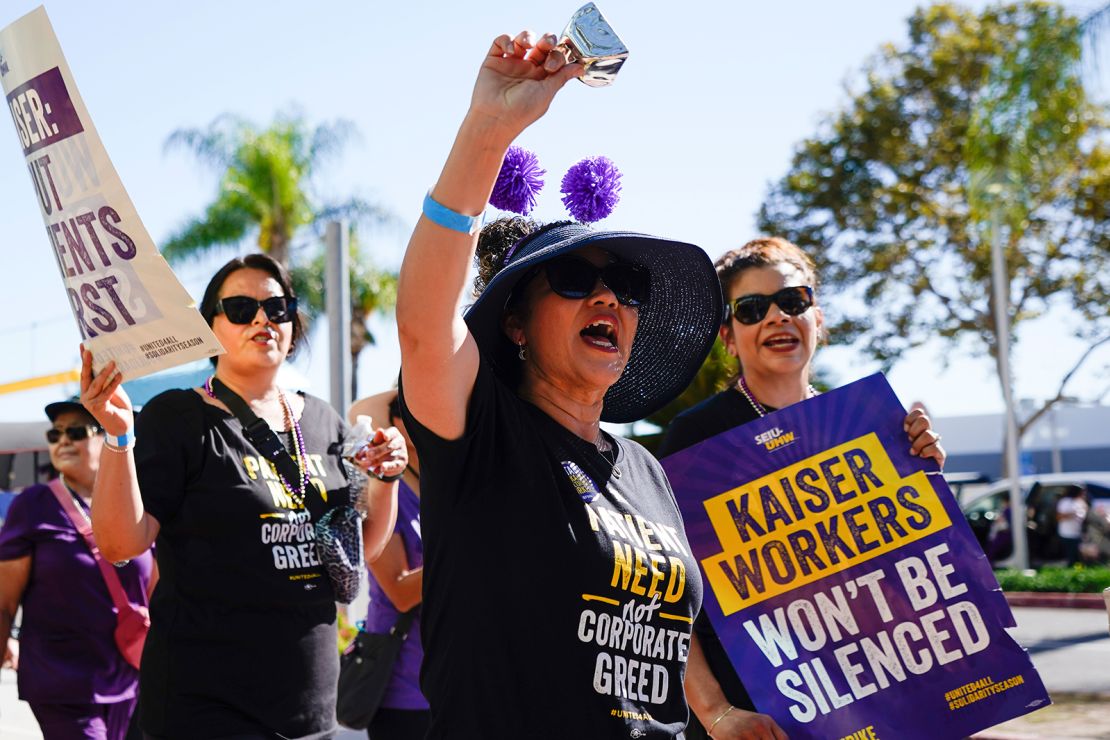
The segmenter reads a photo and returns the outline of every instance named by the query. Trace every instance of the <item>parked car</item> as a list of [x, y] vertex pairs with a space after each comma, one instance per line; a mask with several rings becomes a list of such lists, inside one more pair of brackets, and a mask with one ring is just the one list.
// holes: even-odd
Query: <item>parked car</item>
[[944, 472], [943, 476], [957, 502], [961, 504], [966, 501], [971, 500], [989, 487], [992, 481], [989, 476], [981, 472]]
[[[1060, 497], [1070, 488], [1085, 487], [1090, 508], [1084, 526], [1084, 552], [1092, 559], [1102, 562], [1110, 562], [1110, 472], [1100, 471], [1023, 476], [1020, 480], [1026, 506], [1026, 533], [1031, 565], [1036, 566], [1063, 560], [1063, 552], [1057, 532], [1056, 505]], [[1010, 485], [1008, 480], [999, 480], [961, 505], [964, 515], [988, 557], [997, 568], [1012, 565], [1013, 548], [1010, 527]]]

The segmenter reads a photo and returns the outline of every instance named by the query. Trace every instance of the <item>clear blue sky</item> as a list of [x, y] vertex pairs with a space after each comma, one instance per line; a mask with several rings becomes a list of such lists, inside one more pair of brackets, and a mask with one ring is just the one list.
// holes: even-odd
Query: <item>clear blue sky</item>
[[[363, 135], [326, 174], [324, 194], [338, 197], [354, 193], [379, 201], [411, 226], [426, 188], [434, 181], [467, 104], [475, 71], [493, 36], [527, 27], [558, 32], [576, 7], [574, 1], [373, 3], [305, 2], [193, 2], [183, 5], [105, 0], [94, 4], [65, 0], [46, 6], [90, 114], [142, 218], [157, 243], [203, 206], [215, 190], [216, 177], [181, 152], [163, 154], [163, 142], [175, 128], [203, 126], [226, 111], [264, 122], [277, 111], [298, 105], [314, 123], [346, 117]], [[597, 91], [572, 82], [545, 119], [524, 134], [521, 143], [536, 151], [550, 176], [536, 216], [558, 218], [557, 182], [566, 168], [583, 156], [605, 153], [624, 170], [624, 201], [603, 226], [663, 234], [698, 243], [713, 257], [755, 236], [754, 216], [769, 183], [785, 173], [794, 146], [847, 98], [846, 89], [865, 60], [883, 44], [905, 38], [905, 20], [917, 4], [906, 0], [770, 3], [689, 0], [668, 6], [653, 0], [601, 0], [600, 6], [632, 52], [614, 87]], [[11, 124], [0, 122], [0, 245], [8, 267], [0, 300], [0, 384], [76, 367], [78, 338]], [[1000, 411], [1002, 402], [991, 364], [966, 349], [950, 353], [951, 365], [944, 367], [940, 345], [911, 353], [889, 376], [904, 403], [920, 399], [938, 416]], [[1052, 315], [1023, 331], [1015, 360], [1018, 397], [1049, 397], [1082, 347], [1070, 338], [1066, 323]], [[396, 373], [398, 356], [390, 320], [375, 325], [380, 344], [362, 355], [361, 388], [367, 393], [384, 387]], [[75, 389], [57, 386], [0, 396], [0, 421], [41, 418], [42, 405]], [[858, 378], [875, 368], [851, 349], [825, 348], [818, 360], [839, 383]], [[177, 268], [182, 283], [197, 297], [224, 256]], [[386, 265], [399, 265], [406, 235], [403, 230], [372, 238], [375, 259]], [[326, 348], [317, 341], [310, 358], [299, 363], [319, 395], [327, 396]], [[1085, 397], [1100, 391], [1110, 353], [1103, 352], [1069, 390]], [[37, 6], [30, 0], [8, 0], [0, 11], [1, 26]]]

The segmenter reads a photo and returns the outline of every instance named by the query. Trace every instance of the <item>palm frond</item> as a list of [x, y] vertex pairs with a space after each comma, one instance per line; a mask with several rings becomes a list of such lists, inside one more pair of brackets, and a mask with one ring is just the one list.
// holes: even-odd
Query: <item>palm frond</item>
[[161, 250], [164, 257], [172, 262], [199, 256], [213, 247], [236, 244], [244, 238], [254, 223], [249, 213], [221, 199], [209, 205], [203, 217], [192, 219], [163, 243]]
[[292, 108], [278, 114], [264, 129], [234, 115], [221, 115], [204, 128], [176, 130], [166, 142], [166, 149], [185, 148], [206, 164], [220, 171], [219, 189], [206, 214], [193, 220], [167, 242], [166, 255], [176, 259], [213, 245], [239, 242], [252, 227], [257, 227], [258, 247], [288, 265], [292, 245], [313, 231], [318, 241], [327, 220], [348, 219], [356, 224], [399, 225], [399, 220], [386, 209], [359, 198], [318, 206], [313, 187], [314, 174], [327, 159], [337, 156], [347, 142], [357, 134], [352, 123], [340, 120], [312, 128], [301, 110]]
[[316, 127], [311, 135], [306, 154], [306, 159], [316, 167], [331, 161], [350, 143], [358, 138], [357, 128], [351, 121], [344, 119], [338, 119], [329, 124], [322, 124]]
[[176, 149], [185, 149], [191, 152], [202, 162], [218, 171], [227, 168], [234, 159], [238, 141], [242, 136], [243, 132], [251, 129], [250, 124], [241, 118], [228, 114], [223, 114], [214, 119], [205, 129], [189, 128], [174, 130], [167, 139], [163, 147], [164, 154]]
[[387, 208], [358, 197], [353, 197], [347, 200], [336, 203], [326, 203], [317, 208], [313, 229], [317, 236], [322, 238], [327, 222], [338, 220], [349, 220], [354, 227], [363, 226], [371, 226], [377, 228], [397, 228], [403, 225], [399, 217]]
[[1104, 35], [1110, 27], [1110, 3], [1106, 3], [1086, 15], [1079, 24], [1084, 50], [1083, 59], [1087, 67], [1092, 73], [1095, 80], [1101, 78], [1100, 53], [1103, 48]]

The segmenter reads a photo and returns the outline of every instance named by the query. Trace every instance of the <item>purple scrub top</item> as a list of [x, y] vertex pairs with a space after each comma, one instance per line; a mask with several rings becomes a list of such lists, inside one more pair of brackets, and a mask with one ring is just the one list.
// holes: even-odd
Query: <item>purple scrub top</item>
[[[14, 498], [0, 532], [0, 560], [12, 560], [31, 555], [31, 573], [22, 598], [22, 628], [20, 636], [20, 662], [17, 682], [20, 699], [36, 703], [112, 703], [132, 698], [136, 693], [138, 672], [123, 660], [114, 642], [116, 611], [102, 574], [86, 544], [47, 485], [31, 485]], [[147, 606], [147, 589], [154, 559], [149, 551], [116, 570], [131, 602]]]
[[[394, 667], [392, 680], [388, 686], [381, 706], [396, 709], [427, 709], [429, 705], [419, 689], [419, 676], [423, 655], [420, 638], [420, 619], [417, 615], [401, 649]], [[398, 495], [398, 512], [394, 531], [400, 534], [410, 570], [422, 566], [423, 558], [420, 528], [420, 499], [405, 482], [400, 481]], [[369, 580], [370, 601], [366, 621], [366, 631], [386, 634], [395, 623], [400, 614], [370, 573]]]

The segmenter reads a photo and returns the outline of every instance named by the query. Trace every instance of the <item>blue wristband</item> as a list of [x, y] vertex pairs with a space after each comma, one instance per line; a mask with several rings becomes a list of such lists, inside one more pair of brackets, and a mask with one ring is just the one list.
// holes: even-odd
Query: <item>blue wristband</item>
[[112, 448], [125, 450], [129, 449], [134, 440], [134, 437], [129, 430], [118, 436], [106, 435], [106, 441], [108, 446]]
[[482, 224], [482, 214], [475, 216], [468, 216], [457, 212], [439, 203], [433, 199], [429, 190], [423, 202], [423, 215], [434, 223], [442, 227], [466, 234], [472, 235], [478, 232]]

